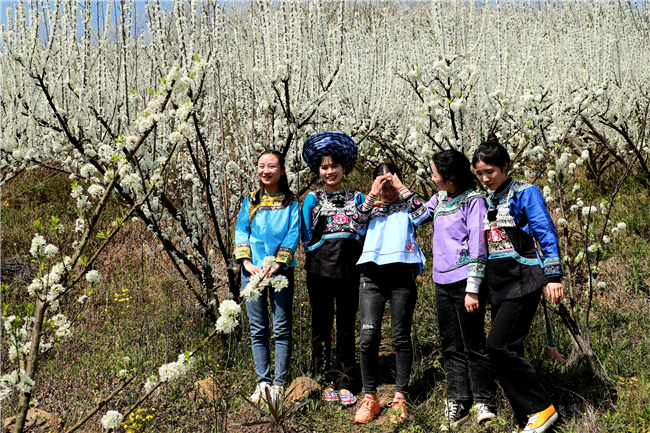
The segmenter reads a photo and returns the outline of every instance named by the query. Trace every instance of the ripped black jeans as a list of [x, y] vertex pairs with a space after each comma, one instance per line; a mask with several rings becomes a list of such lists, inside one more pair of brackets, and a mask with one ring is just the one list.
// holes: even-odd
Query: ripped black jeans
[[412, 322], [417, 296], [415, 281], [417, 265], [413, 264], [399, 263], [380, 265], [370, 263], [361, 265], [361, 273], [359, 295], [359, 305], [361, 329], [360, 362], [363, 386], [362, 391], [366, 393], [377, 393], [379, 348], [381, 337], [381, 324], [386, 302], [390, 301], [391, 327], [392, 340], [395, 352], [396, 392], [407, 393], [413, 356], [411, 337]]

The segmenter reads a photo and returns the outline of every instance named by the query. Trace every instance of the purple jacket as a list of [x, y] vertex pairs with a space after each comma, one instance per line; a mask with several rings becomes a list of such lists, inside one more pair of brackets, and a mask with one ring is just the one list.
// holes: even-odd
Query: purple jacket
[[466, 190], [449, 197], [446, 191], [441, 191], [432, 197], [426, 204], [433, 219], [433, 239], [432, 243], [433, 265], [432, 279], [437, 283], [448, 284], [468, 279], [467, 292], [478, 293], [478, 288], [484, 277], [485, 268], [487, 261], [487, 245], [483, 222], [487, 207], [484, 194], [473, 190]]

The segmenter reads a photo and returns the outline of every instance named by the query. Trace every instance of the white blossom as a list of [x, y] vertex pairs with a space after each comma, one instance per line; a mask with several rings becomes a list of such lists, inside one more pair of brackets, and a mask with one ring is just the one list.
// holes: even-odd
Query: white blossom
[[59, 250], [55, 245], [49, 244], [43, 249], [43, 254], [45, 257], [52, 258], [54, 257], [58, 254]]
[[86, 279], [89, 283], [94, 284], [99, 282], [101, 278], [99, 272], [96, 270], [91, 270], [86, 273]]
[[106, 413], [101, 419], [101, 424], [105, 430], [114, 430], [119, 428], [122, 422], [123, 415], [117, 411], [111, 410]]
[[270, 281], [271, 285], [276, 292], [280, 292], [284, 288], [288, 287], [288, 279], [283, 275], [275, 275]]
[[177, 361], [163, 365], [159, 368], [159, 372], [160, 380], [164, 382], [167, 381], [172, 381], [177, 379], [186, 375], [189, 370], [193, 367], [194, 363], [194, 358], [186, 358], [185, 354], [180, 354]]
[[582, 212], [583, 216], [589, 216], [590, 214], [594, 214], [598, 212], [598, 209], [594, 206], [586, 206], [582, 208]]
[[88, 189], [88, 192], [91, 196], [96, 198], [99, 197], [104, 194], [104, 189], [102, 186], [94, 184], [95, 185], [91, 185]]
[[239, 323], [235, 316], [225, 315], [221, 315], [217, 320], [216, 324], [216, 328], [219, 332], [226, 333], [230, 333], [234, 331]]
[[144, 385], [144, 388], [146, 393], [150, 392], [153, 387], [158, 383], [158, 379], [155, 375], [148, 378]]
[[85, 229], [85, 220], [82, 218], [78, 218], [75, 222], [75, 232], [78, 233], [83, 233], [83, 232]]
[[46, 242], [43, 236], [42, 236], [38, 234], [33, 237], [30, 250], [30, 254], [34, 257], [38, 258], [39, 257], [43, 254], [43, 250], [45, 245], [46, 245]]
[[267, 269], [272, 267], [275, 266], [275, 256], [268, 256], [264, 258], [262, 266], [263, 269]]
[[219, 312], [221, 315], [232, 316], [236, 316], [241, 314], [241, 308], [235, 301], [229, 300], [225, 300], [220, 303]]
[[574, 260], [576, 264], [579, 264], [584, 258], [584, 252], [582, 251], [580, 251], [577, 256], [576, 256]]

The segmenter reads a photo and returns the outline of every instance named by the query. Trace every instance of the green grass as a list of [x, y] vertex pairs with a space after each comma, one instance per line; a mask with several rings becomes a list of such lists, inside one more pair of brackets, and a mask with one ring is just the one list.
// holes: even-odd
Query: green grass
[[[39, 365], [36, 393], [40, 408], [60, 416], [68, 427], [120, 384], [119, 371], [126, 368], [137, 379], [81, 430], [88, 432], [101, 431], [99, 419], [109, 409], [123, 412], [143, 394], [142, 383], [164, 363], [175, 361], [179, 353], [193, 349], [214, 327], [194, 306], [194, 300], [181, 283], [168, 275], [141, 248], [146, 229], [138, 224], [129, 224], [102, 257], [98, 265], [103, 280], [75, 327], [75, 336], [43, 357]], [[538, 313], [527, 341], [526, 355], [534, 365], [562, 416], [557, 432], [650, 432], [650, 299], [647, 288], [650, 283], [650, 224], [647, 214], [650, 202], [646, 192], [627, 184], [611, 220], [625, 220], [629, 226], [626, 240], [609, 245], [603, 271], [609, 284], [607, 290], [598, 293], [593, 306], [592, 345], [616, 385], [616, 395], [608, 395], [595, 385], [595, 381], [586, 371], [567, 371], [546, 354], [543, 318]], [[141, 407], [154, 418], [134, 430], [134, 420], [129, 421], [132, 432], [203, 432], [246, 431], [234, 424], [258, 419], [258, 415], [243, 401], [254, 390], [255, 378], [247, 321], [244, 313], [242, 327], [232, 336], [216, 338], [196, 356], [195, 368], [179, 382], [164, 385]], [[352, 422], [355, 410], [313, 399], [290, 419], [293, 426], [301, 431], [435, 432], [442, 421], [445, 386], [429, 263], [418, 279], [419, 294], [413, 330], [415, 352], [411, 388], [410, 421], [394, 428], [383, 413], [377, 421], [365, 426], [357, 426]], [[2, 188], [2, 258], [27, 257], [35, 220], [44, 221], [57, 214], [69, 228], [77, 215], [69, 195], [70, 181], [60, 175], [34, 188], [48, 173], [33, 172]], [[294, 307], [294, 350], [290, 379], [310, 372], [310, 310], [303, 272], [298, 270]], [[9, 314], [25, 314], [25, 283], [2, 281], [2, 304]], [[388, 318], [384, 323], [382, 352], [387, 354], [379, 373], [384, 380], [379, 395], [388, 402], [394, 385]], [[509, 407], [504, 398], [499, 419], [488, 426], [465, 425], [460, 431], [483, 432], [511, 432]], [[551, 316], [558, 348], [567, 357], [572, 345], [558, 317]], [[193, 383], [208, 377], [215, 378], [215, 399], [195, 395]], [[423, 227], [418, 234], [422, 249], [430, 259], [430, 227]], [[355, 174], [346, 180], [349, 187], [368, 188], [368, 176]], [[1, 402], [3, 416], [15, 411], [16, 399]], [[108, 214], [116, 215], [121, 208], [113, 201]], [[3, 361], [2, 374], [15, 367]], [[165, 264], [164, 254], [155, 257]], [[6, 360], [6, 346], [1, 354]]]

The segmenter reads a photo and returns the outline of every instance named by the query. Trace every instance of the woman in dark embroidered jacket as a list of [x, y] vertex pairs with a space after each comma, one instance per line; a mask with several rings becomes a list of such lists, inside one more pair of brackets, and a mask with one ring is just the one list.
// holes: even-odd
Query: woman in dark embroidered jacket
[[[513, 181], [507, 174], [511, 159], [505, 147], [493, 136], [477, 148], [472, 161], [478, 179], [486, 185], [491, 192], [487, 201], [488, 208], [484, 221], [484, 228], [488, 233], [488, 257], [485, 276], [489, 291], [489, 301], [492, 305], [492, 326], [487, 339], [488, 353], [499, 380], [511, 404], [521, 432], [545, 432], [558, 416], [532, 365], [523, 357], [524, 349], [523, 342], [529, 331], [545, 285], [547, 296], [554, 305], [563, 299], [562, 274], [557, 233], [541, 193], [537, 187], [527, 183]], [[535, 240], [541, 248], [541, 257], [535, 246]]]

